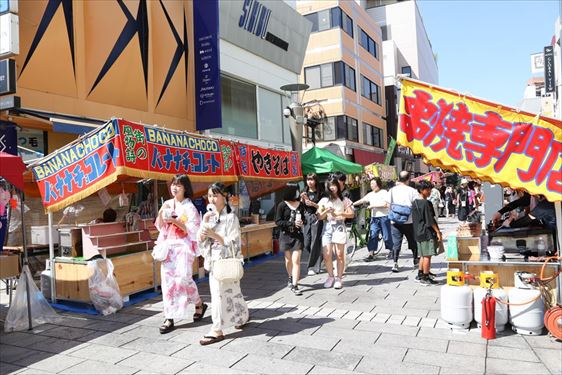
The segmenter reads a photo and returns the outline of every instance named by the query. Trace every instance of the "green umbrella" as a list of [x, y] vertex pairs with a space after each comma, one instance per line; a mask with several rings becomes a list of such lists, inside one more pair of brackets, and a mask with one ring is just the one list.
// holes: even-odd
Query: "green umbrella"
[[313, 148], [305, 152], [301, 158], [303, 176], [309, 173], [324, 174], [336, 172], [341, 172], [345, 174], [351, 174], [362, 173], [363, 169], [362, 165], [351, 162], [339, 157], [326, 149], [322, 149], [314, 146]]

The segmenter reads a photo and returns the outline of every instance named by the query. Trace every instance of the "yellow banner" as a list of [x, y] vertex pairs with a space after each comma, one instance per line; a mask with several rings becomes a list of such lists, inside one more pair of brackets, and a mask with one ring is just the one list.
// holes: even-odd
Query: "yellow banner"
[[409, 147], [415, 154], [421, 154], [426, 163], [478, 179], [525, 190], [532, 194], [544, 194], [549, 201], [562, 201], [562, 122], [551, 118], [541, 117], [432, 86], [416, 81], [404, 79], [402, 83], [397, 140], [398, 144]]

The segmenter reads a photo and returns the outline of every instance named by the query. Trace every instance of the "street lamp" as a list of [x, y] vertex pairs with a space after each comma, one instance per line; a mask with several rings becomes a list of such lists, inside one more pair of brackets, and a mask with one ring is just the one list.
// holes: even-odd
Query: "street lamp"
[[[304, 95], [309, 86], [306, 84], [296, 83], [282, 86], [281, 89], [286, 92], [290, 92], [292, 101], [291, 104], [283, 109], [283, 114], [285, 118], [292, 117], [295, 121], [291, 123], [291, 131], [293, 147], [294, 151], [302, 153], [302, 142], [304, 125], [311, 128], [311, 141], [315, 146], [315, 133], [318, 126], [326, 122], [327, 119], [325, 111], [321, 104], [322, 100], [318, 100], [314, 99], [303, 104], [302, 102]], [[300, 92], [302, 92], [302, 96], [299, 97]]]

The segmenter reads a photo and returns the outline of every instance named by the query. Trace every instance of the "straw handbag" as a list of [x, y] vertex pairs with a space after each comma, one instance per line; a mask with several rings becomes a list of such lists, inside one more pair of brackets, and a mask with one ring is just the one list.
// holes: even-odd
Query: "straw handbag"
[[232, 244], [229, 246], [232, 257], [215, 260], [212, 267], [212, 273], [214, 278], [221, 282], [232, 282], [239, 281], [243, 276], [244, 272], [243, 265], [243, 261], [235, 257], [234, 245]]

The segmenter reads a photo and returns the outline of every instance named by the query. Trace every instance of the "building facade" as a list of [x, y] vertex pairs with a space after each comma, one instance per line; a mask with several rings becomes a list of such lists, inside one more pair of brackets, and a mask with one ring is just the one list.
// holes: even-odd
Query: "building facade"
[[[398, 104], [400, 93], [400, 84], [396, 78], [401, 75], [437, 85], [439, 81], [439, 74], [437, 62], [430, 40], [424, 25], [422, 16], [415, 0], [359, 0], [361, 5], [372, 19], [380, 26], [382, 34], [383, 63], [386, 104], [386, 125], [389, 136], [396, 137], [398, 118]], [[429, 172], [428, 167], [419, 159], [414, 158], [409, 149], [397, 145], [395, 153], [394, 163], [398, 170], [406, 169], [418, 174]]]
[[312, 147], [314, 141], [318, 147], [327, 147], [348, 159], [364, 165], [384, 161], [387, 139], [385, 116], [385, 101], [381, 44], [382, 40], [381, 29], [368, 15], [358, 3], [353, 1], [335, 0], [331, 1], [299, 1], [296, 5], [298, 11], [312, 23], [312, 30], [305, 57], [300, 81], [310, 86], [304, 95], [303, 102], [318, 101], [324, 109], [327, 119], [313, 130], [307, 126], [303, 150]]

